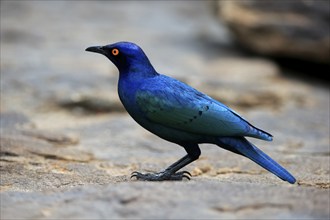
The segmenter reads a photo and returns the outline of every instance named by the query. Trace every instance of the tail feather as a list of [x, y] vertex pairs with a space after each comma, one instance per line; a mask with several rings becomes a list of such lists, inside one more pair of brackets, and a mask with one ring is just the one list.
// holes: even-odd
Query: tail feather
[[261, 139], [267, 141], [271, 141], [273, 140], [273, 136], [267, 132], [253, 126], [254, 125], [248, 124], [250, 125], [249, 129], [250, 129], [248, 134], [246, 135], [248, 136]]
[[296, 180], [288, 171], [267, 155], [251, 143], [247, 141], [244, 137], [223, 137], [218, 139], [219, 143], [218, 144], [219, 146], [231, 151], [242, 155], [250, 159], [264, 168], [277, 176], [283, 180], [293, 184], [297, 181]]

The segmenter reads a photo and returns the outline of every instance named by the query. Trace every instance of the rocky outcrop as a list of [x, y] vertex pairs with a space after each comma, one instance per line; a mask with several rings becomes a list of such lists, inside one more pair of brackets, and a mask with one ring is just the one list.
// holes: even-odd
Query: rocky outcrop
[[330, 25], [330, 12], [329, 1], [298, 1], [269, 1], [250, 0], [246, 1], [219, 1], [219, 16], [227, 25], [238, 42], [246, 48], [257, 53], [279, 57], [285, 57], [324, 63], [330, 63], [330, 33], [329, 29]]

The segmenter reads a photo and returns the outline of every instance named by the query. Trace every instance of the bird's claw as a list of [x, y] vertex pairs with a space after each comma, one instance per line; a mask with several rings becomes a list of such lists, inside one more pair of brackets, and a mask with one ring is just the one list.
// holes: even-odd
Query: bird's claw
[[178, 175], [176, 174], [182, 175], [182, 179], [184, 177], [185, 178], [189, 180], [190, 180], [192, 176], [190, 172], [186, 171], [182, 171], [174, 174]]
[[159, 173], [145, 173], [145, 174], [135, 171], [131, 173], [131, 178], [135, 177], [137, 180], [152, 181], [161, 181], [170, 180], [174, 180], [178, 181], [183, 180], [183, 178], [190, 180], [192, 176], [188, 171], [182, 171], [172, 174], [168, 172], [164, 171]]
[[131, 178], [136, 177], [138, 180], [138, 176], [142, 174], [141, 173], [136, 171], [135, 171], [131, 173], [131, 177], [129, 178], [133, 179]]

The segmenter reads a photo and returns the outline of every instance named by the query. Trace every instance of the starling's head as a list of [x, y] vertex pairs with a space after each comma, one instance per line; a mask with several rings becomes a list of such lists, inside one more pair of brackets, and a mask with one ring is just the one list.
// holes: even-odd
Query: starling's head
[[130, 42], [120, 42], [116, 43], [103, 46], [95, 46], [89, 47], [85, 50], [87, 51], [99, 53], [104, 55], [113, 62], [115, 66], [119, 69], [120, 73], [124, 73], [138, 71], [143, 71], [154, 70], [149, 61], [149, 60], [141, 48], [135, 44]]

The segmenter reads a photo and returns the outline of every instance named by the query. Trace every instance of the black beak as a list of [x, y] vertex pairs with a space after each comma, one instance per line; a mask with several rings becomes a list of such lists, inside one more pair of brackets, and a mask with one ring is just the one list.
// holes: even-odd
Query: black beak
[[97, 53], [104, 54], [105, 51], [101, 49], [103, 48], [100, 46], [92, 46], [87, 48], [86, 47], [85, 51], [93, 52]]

